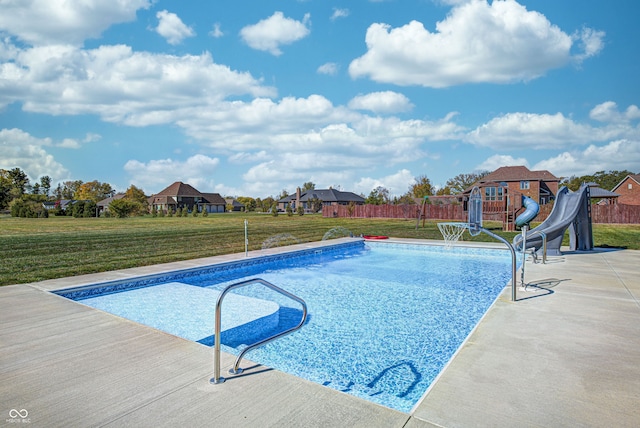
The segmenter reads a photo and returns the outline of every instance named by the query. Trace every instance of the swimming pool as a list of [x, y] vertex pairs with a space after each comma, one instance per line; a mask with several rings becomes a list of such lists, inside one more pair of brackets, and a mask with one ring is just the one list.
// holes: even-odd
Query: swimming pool
[[[309, 320], [301, 330], [250, 352], [246, 358], [344, 392], [408, 413], [420, 399], [509, 281], [511, 274], [511, 257], [507, 251], [457, 247], [450, 249], [434, 246], [355, 241], [315, 250], [307, 250], [285, 255], [272, 256], [152, 277], [62, 291], [57, 293], [86, 304], [209, 346], [213, 345], [214, 307], [218, 295], [226, 286], [247, 278], [260, 277], [304, 299], [309, 309]], [[230, 294], [223, 305], [222, 334], [223, 350], [237, 354], [249, 343], [295, 324], [301, 318], [298, 304], [259, 286], [248, 286]]]

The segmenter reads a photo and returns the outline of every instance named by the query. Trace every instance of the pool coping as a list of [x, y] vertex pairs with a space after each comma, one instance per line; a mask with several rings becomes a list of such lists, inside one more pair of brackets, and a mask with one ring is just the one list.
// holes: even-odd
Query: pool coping
[[[526, 264], [527, 280], [546, 290], [534, 296], [518, 290], [520, 301], [510, 302], [510, 289], [505, 289], [468, 340], [411, 414], [401, 413], [268, 368], [256, 367], [252, 373], [221, 385], [211, 385], [211, 350], [205, 347], [72, 302], [48, 291], [106, 280], [114, 280], [242, 258], [245, 254], [224, 256], [35, 283], [0, 287], [0, 337], [3, 347], [0, 389], [0, 422], [10, 419], [9, 410], [28, 410], [30, 423], [43, 425], [102, 426], [143, 423], [164, 426], [177, 423], [253, 426], [484, 426], [604, 425], [632, 426], [640, 417], [636, 404], [640, 396], [640, 369], [635, 362], [640, 355], [640, 285], [637, 280], [640, 252], [599, 250], [592, 252], [566, 252], [544, 264]], [[401, 240], [388, 241], [442, 245], [442, 241]], [[223, 366], [231, 366], [232, 356], [224, 355]], [[302, 244], [306, 249], [329, 243]], [[551, 286], [546, 283], [555, 277], [558, 283]], [[502, 244], [480, 246], [499, 249]], [[565, 358], [577, 354], [580, 359]]]

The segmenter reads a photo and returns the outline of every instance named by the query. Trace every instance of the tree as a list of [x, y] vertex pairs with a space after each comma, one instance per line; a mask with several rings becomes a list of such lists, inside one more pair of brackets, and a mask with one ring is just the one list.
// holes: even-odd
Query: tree
[[76, 191], [72, 199], [81, 200], [91, 200], [95, 202], [98, 202], [111, 196], [115, 193], [110, 184], [106, 183], [102, 183], [96, 180], [81, 184]]
[[237, 200], [245, 206], [245, 211], [255, 211], [257, 207], [257, 203], [255, 198], [241, 196], [236, 198]]
[[304, 183], [301, 188], [301, 192], [304, 192], [310, 190], [314, 190], [316, 185], [312, 182], [310, 181]]
[[450, 194], [458, 194], [463, 192], [472, 185], [490, 173], [489, 171], [477, 171], [479, 172], [466, 173], [468, 174], [463, 173], [459, 174], [446, 182], [446, 187], [450, 188]]
[[12, 184], [12, 189], [11, 191], [14, 197], [19, 197], [26, 193], [26, 191], [29, 186], [29, 181], [28, 177], [25, 172], [20, 169], [16, 167], [9, 171], [8, 174]]
[[283, 189], [276, 199], [277, 200], [283, 199], [284, 198], [290, 195], [286, 189]]
[[634, 173], [627, 170], [619, 171], [616, 170], [612, 171], [599, 171], [591, 175], [586, 175], [578, 177], [572, 176], [563, 180], [561, 184], [566, 186], [573, 191], [577, 191], [582, 183], [587, 183], [594, 182], [600, 187], [607, 190], [611, 190], [618, 184], [628, 175], [633, 175]]
[[3, 209], [9, 206], [10, 201], [12, 200], [10, 191], [12, 187], [12, 183], [9, 174], [9, 170], [0, 169], [0, 209]]
[[142, 190], [138, 188], [134, 185], [132, 185], [126, 190], [122, 199], [125, 199], [135, 204], [135, 207], [132, 212], [128, 213], [131, 215], [143, 215], [148, 213], [148, 201], [147, 197]]
[[66, 181], [61, 184], [59, 183], [54, 193], [56, 199], [59, 200], [65, 199], [68, 200], [73, 199], [75, 194], [79, 188], [83, 183], [81, 180], [77, 180], [73, 181]]
[[450, 195], [452, 194], [451, 189], [448, 185], [437, 190], [436, 195]]
[[49, 195], [51, 188], [51, 177], [50, 177], [46, 175], [40, 178], [40, 185], [41, 193], [46, 196], [50, 196]]
[[426, 175], [422, 175], [415, 178], [415, 183], [410, 186], [410, 191], [411, 195], [415, 198], [422, 198], [425, 196], [429, 196], [433, 195], [433, 189], [432, 185], [430, 181]]
[[134, 201], [129, 200], [124, 198], [113, 200], [109, 205], [109, 210], [115, 214], [119, 218], [125, 218], [131, 215], [135, 210], [139, 208], [139, 204]]
[[378, 205], [385, 204], [389, 203], [389, 190], [382, 186], [378, 186], [371, 191], [369, 195], [365, 200], [365, 203], [374, 205]]

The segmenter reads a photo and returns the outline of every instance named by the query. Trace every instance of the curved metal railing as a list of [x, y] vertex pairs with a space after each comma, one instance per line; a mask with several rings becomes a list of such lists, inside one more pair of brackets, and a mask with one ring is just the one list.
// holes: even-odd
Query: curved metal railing
[[243, 372], [239, 365], [244, 355], [250, 350], [263, 345], [276, 339], [300, 329], [306, 321], [307, 315], [307, 306], [303, 299], [288, 292], [261, 278], [256, 278], [240, 282], [230, 285], [224, 289], [217, 299], [215, 313], [214, 366], [214, 376], [209, 382], [216, 384], [222, 383], [226, 380], [220, 376], [221, 320], [221, 310], [222, 302], [227, 293], [234, 289], [257, 283], [261, 284], [301, 304], [303, 311], [302, 317], [298, 325], [248, 346], [239, 354], [230, 373], [235, 374]]

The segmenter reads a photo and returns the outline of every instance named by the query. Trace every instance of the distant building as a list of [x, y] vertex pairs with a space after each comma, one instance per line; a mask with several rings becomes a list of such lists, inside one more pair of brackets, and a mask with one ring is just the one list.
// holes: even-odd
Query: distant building
[[[480, 187], [482, 195], [483, 201], [488, 202], [497, 202], [506, 200], [507, 195], [522, 195], [530, 197], [541, 205], [546, 204], [554, 200], [558, 191], [560, 179], [547, 170], [532, 171], [524, 166], [505, 166], [497, 169], [481, 179], [465, 191], [464, 194], [469, 194], [474, 186]], [[516, 203], [516, 206], [518, 201], [511, 201], [511, 204]]]
[[224, 213], [226, 209], [226, 201], [219, 193], [202, 193], [190, 185], [182, 182], [175, 182], [160, 192], [148, 198], [151, 211], [155, 208], [159, 212], [160, 210], [167, 212], [168, 210], [175, 211], [179, 208], [186, 209], [190, 212], [195, 209], [199, 212], [205, 211], [209, 213]]
[[[277, 201], [278, 210], [283, 211], [289, 206], [295, 211], [300, 205], [306, 211], [311, 211], [324, 206], [339, 205], [348, 205], [351, 203], [358, 205], [362, 205], [366, 202], [364, 198], [351, 192], [345, 192], [336, 190], [331, 188], [327, 189], [313, 189], [302, 192], [299, 187], [295, 194], [290, 195]], [[315, 204], [319, 205], [314, 207]]]
[[640, 174], [629, 174], [621, 182], [611, 190], [619, 195], [617, 203], [629, 205], [640, 205]]
[[102, 200], [97, 203], [97, 212], [99, 217], [103, 212], [105, 212], [109, 210], [109, 205], [110, 205], [112, 201], [122, 199], [125, 195], [125, 193], [119, 193], [112, 196]]

